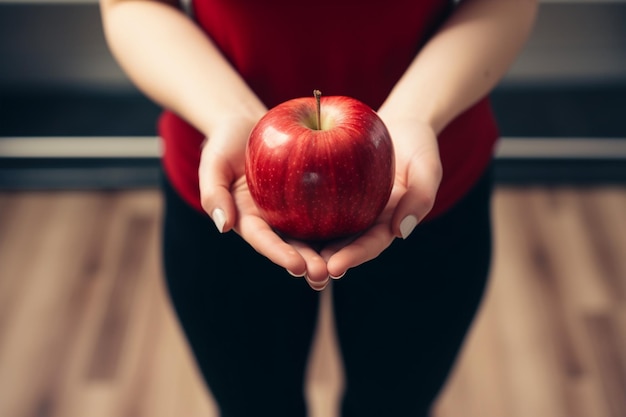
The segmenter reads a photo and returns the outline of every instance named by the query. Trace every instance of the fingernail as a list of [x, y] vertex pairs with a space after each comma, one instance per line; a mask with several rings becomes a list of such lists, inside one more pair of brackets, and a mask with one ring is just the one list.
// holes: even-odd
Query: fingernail
[[400, 226], [400, 231], [403, 239], [407, 239], [411, 233], [412, 233], [416, 226], [417, 226], [418, 222], [416, 217], [412, 215], [408, 215], [410, 216], [407, 216], [401, 221]]
[[226, 217], [225, 213], [222, 209], [218, 208], [216, 208], [212, 213], [212, 218], [215, 224], [215, 225], [220, 233], [223, 233], [225, 222], [226, 224]]
[[327, 278], [323, 281], [314, 281], [310, 279], [307, 274], [306, 279], [309, 284], [314, 290], [319, 291], [323, 290], [327, 285], [330, 279], [330, 276], [326, 277]]
[[309, 280], [308, 282], [310, 287], [314, 290], [317, 291], [321, 291], [325, 289], [328, 284], [328, 280], [325, 281], [320, 283], [312, 281]]
[[301, 274], [297, 274], [287, 269], [286, 271], [292, 276], [296, 278], [300, 278], [305, 276], [306, 274], [306, 270], [302, 273]]
[[341, 278], [345, 275], [347, 271], [344, 271], [343, 273], [337, 276], [329, 275], [330, 278], [334, 280], [337, 280]]

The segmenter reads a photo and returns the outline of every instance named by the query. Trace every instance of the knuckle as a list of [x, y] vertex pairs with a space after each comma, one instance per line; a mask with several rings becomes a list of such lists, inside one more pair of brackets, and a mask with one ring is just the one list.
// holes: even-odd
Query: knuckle
[[210, 214], [213, 209], [214, 205], [214, 197], [213, 193], [206, 191], [201, 190], [200, 195], [200, 200], [202, 208], [208, 213]]
[[415, 205], [417, 209], [425, 213], [426, 213], [432, 209], [435, 203], [436, 199], [436, 193], [426, 192], [422, 191], [416, 195]]

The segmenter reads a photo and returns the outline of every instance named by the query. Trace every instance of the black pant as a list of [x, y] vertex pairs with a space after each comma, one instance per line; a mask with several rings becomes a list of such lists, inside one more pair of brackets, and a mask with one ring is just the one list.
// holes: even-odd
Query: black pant
[[[376, 259], [349, 271], [345, 277], [333, 283], [335, 317], [346, 377], [346, 390], [342, 406], [343, 417], [389, 416], [394, 417], [425, 416], [446, 380], [482, 297], [487, 278], [491, 255], [490, 203], [491, 179], [487, 173], [468, 195], [452, 209], [435, 220], [420, 224], [407, 241], [397, 240]], [[309, 288], [304, 279], [296, 279], [257, 253], [233, 232], [220, 236], [210, 219], [186, 205], [166, 182], [165, 187], [164, 259], [167, 282], [172, 301], [200, 369], [220, 408], [222, 417], [282, 416], [299, 417], [307, 415], [303, 392], [304, 375], [317, 315], [319, 294]]]

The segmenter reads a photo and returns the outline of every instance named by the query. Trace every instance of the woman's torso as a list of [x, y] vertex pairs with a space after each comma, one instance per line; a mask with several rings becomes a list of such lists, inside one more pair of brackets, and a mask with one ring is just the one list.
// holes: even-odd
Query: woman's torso
[[[401, 0], [393, 1], [318, 0], [314, 2], [239, 0], [196, 0], [192, 3], [194, 18], [261, 100], [270, 108], [289, 99], [308, 95], [315, 89], [319, 89], [326, 95], [346, 95], [355, 97], [377, 110], [427, 39], [452, 11], [453, 2], [446, 0]], [[445, 128], [439, 139], [444, 176], [431, 217], [447, 209], [470, 189], [489, 163], [498, 134], [488, 101], [484, 98]], [[200, 148], [204, 135], [170, 112], [165, 112], [160, 122], [160, 133], [165, 143], [164, 166], [169, 179], [189, 204], [201, 210], [197, 176]], [[454, 57], [450, 57], [450, 64], [454, 65]]]

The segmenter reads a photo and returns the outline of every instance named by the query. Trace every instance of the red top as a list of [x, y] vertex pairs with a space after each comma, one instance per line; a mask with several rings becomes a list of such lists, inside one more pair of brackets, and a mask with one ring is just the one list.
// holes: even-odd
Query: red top
[[[193, 0], [195, 19], [221, 50], [224, 55], [268, 108], [293, 98], [307, 96], [317, 87], [326, 95], [345, 95], [359, 99], [377, 110], [412, 61], [421, 46], [450, 12], [454, 1], [442, 0], [394, 0], [386, 1], [340, 0], [319, 0], [304, 2], [284, 0]], [[443, 166], [443, 177], [435, 205], [428, 217], [434, 217], [450, 207], [467, 192], [479, 178], [491, 160], [498, 133], [489, 102], [484, 98], [448, 125], [439, 136], [440, 154]], [[164, 168], [171, 183], [191, 206], [201, 211], [198, 180], [198, 168], [203, 134], [174, 114], [166, 110], [162, 115], [159, 126], [160, 134], [164, 141]]]

